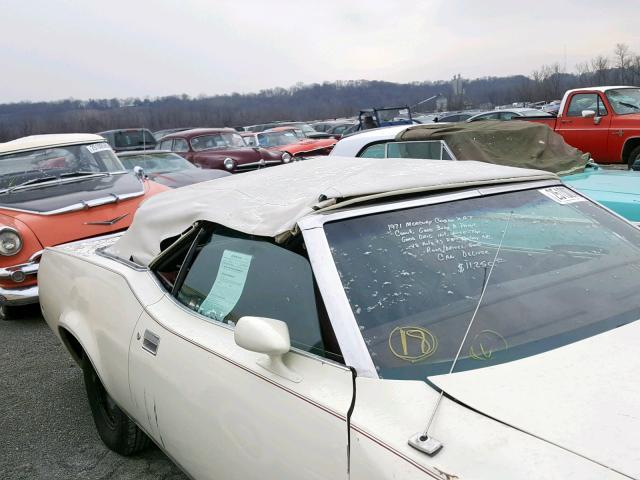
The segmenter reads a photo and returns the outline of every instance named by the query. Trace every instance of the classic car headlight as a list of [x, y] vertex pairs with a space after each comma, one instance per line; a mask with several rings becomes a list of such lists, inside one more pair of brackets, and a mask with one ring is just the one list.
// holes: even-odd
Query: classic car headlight
[[17, 254], [21, 250], [22, 246], [22, 238], [17, 230], [9, 227], [5, 227], [0, 229], [0, 255], [7, 256], [11, 256]]
[[235, 166], [235, 162], [232, 158], [228, 157], [226, 158], [225, 158], [223, 163], [224, 167], [228, 170], [233, 170]]
[[292, 157], [292, 155], [287, 152], [284, 152], [281, 157], [283, 163], [288, 163], [291, 161]]

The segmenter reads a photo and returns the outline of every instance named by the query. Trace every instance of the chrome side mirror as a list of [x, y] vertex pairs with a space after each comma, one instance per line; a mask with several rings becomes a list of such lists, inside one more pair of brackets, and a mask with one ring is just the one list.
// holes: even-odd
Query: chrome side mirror
[[596, 112], [593, 110], [582, 110], [581, 114], [583, 118], [592, 118], [596, 116]]
[[284, 364], [283, 355], [290, 351], [291, 347], [288, 328], [285, 322], [268, 318], [247, 316], [239, 319], [235, 327], [234, 338], [236, 344], [246, 350], [267, 355], [267, 358], [262, 358], [257, 361], [258, 365], [273, 373], [296, 383], [300, 382], [302, 377], [290, 369]]
[[143, 168], [139, 166], [135, 166], [133, 169], [134, 174], [140, 181], [144, 181], [146, 177], [146, 175]]

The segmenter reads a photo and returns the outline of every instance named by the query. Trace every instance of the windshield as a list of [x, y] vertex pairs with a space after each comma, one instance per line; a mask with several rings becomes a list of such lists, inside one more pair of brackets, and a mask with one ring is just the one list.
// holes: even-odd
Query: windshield
[[38, 181], [49, 179], [53, 180], [78, 174], [121, 172], [125, 170], [122, 164], [107, 143], [93, 143], [95, 144], [64, 146], [10, 154], [0, 156], [0, 190], [15, 187], [26, 182], [31, 183]]
[[133, 170], [135, 166], [139, 166], [143, 168], [146, 173], [163, 173], [172, 172], [194, 168], [198, 168], [179, 155], [172, 153], [153, 153], [151, 154], [143, 154], [132, 156], [121, 156], [120, 159], [127, 170]]
[[146, 146], [150, 147], [156, 144], [156, 140], [150, 132], [146, 130], [128, 130], [124, 131], [119, 131], [114, 133], [114, 142], [116, 148], [133, 148]]
[[199, 136], [191, 139], [191, 145], [194, 151], [200, 151], [218, 148], [231, 148], [246, 147], [245, 142], [239, 134], [232, 132], [221, 132]]
[[314, 128], [307, 124], [296, 124], [295, 126], [302, 131], [305, 136], [309, 134], [319, 133], [314, 129]]
[[[448, 373], [477, 305], [491, 266], [495, 262], [484, 296], [456, 366], [456, 371], [477, 369], [538, 354], [640, 319], [640, 231], [564, 187], [553, 187], [502, 194], [351, 218], [326, 224], [325, 230], [342, 283], [358, 325], [379, 374], [382, 378], [423, 379], [431, 375]], [[503, 241], [497, 258], [496, 249]]]
[[258, 141], [260, 146], [269, 147], [279, 146], [298, 143], [299, 141], [298, 137], [294, 133], [293, 131], [285, 131], [281, 132], [274, 132], [258, 133]]
[[615, 113], [621, 115], [640, 112], [640, 88], [626, 88], [624, 89], [607, 90], [606, 95]]

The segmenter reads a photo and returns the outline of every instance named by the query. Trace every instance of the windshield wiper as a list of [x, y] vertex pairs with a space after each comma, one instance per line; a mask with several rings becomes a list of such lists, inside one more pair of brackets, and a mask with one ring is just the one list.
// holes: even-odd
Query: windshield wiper
[[0, 191], [0, 193], [9, 193], [17, 189], [31, 185], [39, 183], [43, 183], [59, 179], [57, 178], [59, 177], [51, 176], [45, 177], [40, 177], [33, 179], [28, 180], [19, 184]]
[[46, 176], [28, 180], [19, 184], [0, 191], [0, 194], [9, 193], [30, 186], [42, 183], [46, 183], [56, 181], [60, 181], [65, 178], [72, 178], [81, 177], [85, 178], [91, 176], [106, 176], [112, 174], [109, 172], [97, 172], [78, 171], [74, 172], [70, 172], [58, 175], [59, 176]]
[[636, 105], [624, 102], [617, 102], [621, 105], [630, 108], [637, 109], [635, 110], [640, 110], [640, 107], [639, 107]]
[[[430, 417], [426, 427], [422, 433], [418, 433], [409, 439], [409, 445], [429, 455], [434, 455], [442, 448], [443, 444], [435, 438], [429, 436], [429, 430], [435, 417], [444, 394], [444, 389], [440, 389], [440, 394]], [[513, 211], [511, 211], [506, 223], [503, 233], [492, 263], [481, 291], [479, 299], [456, 354], [453, 360], [448, 374], [452, 374], [456, 365], [481, 305], [495, 265], [502, 247], [511, 219], [513, 215]]]
[[73, 171], [75, 172], [70, 172], [61, 174], [60, 173], [59, 178], [69, 178], [85, 176], [106, 176], [111, 175], [111, 172], [101, 172], [81, 171]]

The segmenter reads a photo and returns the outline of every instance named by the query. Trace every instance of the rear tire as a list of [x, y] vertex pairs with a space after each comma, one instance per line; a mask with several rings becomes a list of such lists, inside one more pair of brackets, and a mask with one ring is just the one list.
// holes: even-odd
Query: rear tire
[[92, 414], [96, 428], [101, 439], [108, 448], [122, 455], [127, 456], [137, 453], [147, 448], [151, 443], [150, 439], [137, 426], [115, 403], [107, 393], [91, 363], [85, 355], [82, 362], [85, 386]]
[[632, 170], [632, 167], [635, 162], [635, 161], [640, 160], [640, 145], [639, 145], [632, 150], [629, 155], [628, 162], [628, 169]]

